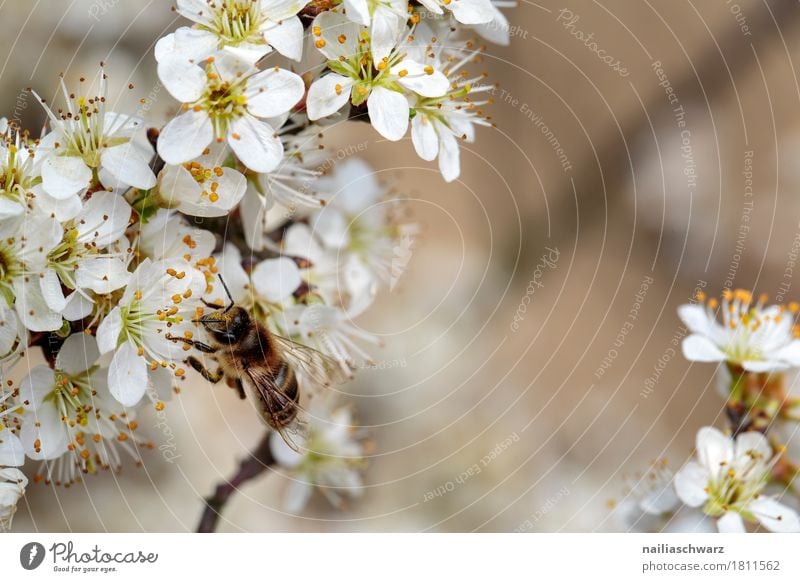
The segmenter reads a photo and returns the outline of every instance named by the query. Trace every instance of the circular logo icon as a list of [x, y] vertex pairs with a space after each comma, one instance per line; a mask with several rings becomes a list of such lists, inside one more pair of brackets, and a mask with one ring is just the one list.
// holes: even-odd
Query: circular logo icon
[[23, 546], [20, 552], [20, 562], [23, 568], [27, 570], [33, 570], [40, 566], [45, 557], [45, 549], [43, 545], [37, 542], [29, 542]]

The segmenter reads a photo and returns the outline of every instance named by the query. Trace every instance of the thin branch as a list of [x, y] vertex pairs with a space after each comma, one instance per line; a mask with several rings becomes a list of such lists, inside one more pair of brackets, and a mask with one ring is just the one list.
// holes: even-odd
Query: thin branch
[[197, 529], [197, 533], [210, 533], [215, 532], [220, 515], [229, 499], [243, 484], [255, 478], [264, 472], [267, 468], [275, 463], [269, 447], [270, 431], [267, 431], [258, 446], [246, 459], [242, 460], [236, 473], [230, 480], [218, 484], [213, 495], [205, 499], [205, 506]]

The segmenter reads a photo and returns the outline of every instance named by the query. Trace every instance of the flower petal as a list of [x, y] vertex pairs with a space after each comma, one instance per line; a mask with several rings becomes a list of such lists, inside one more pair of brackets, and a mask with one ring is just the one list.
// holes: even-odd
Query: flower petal
[[[238, 248], [231, 243], [226, 243], [221, 253], [215, 255], [216, 261], [216, 265], [228, 288], [234, 301], [239, 302], [243, 301], [246, 297], [250, 281], [249, 277], [242, 266], [242, 258]], [[206, 299], [211, 302], [216, 302], [223, 305], [228, 303], [228, 298], [222, 285], [213, 284], [214, 290], [206, 295]]]
[[460, 149], [457, 137], [446, 129], [443, 129], [440, 134], [439, 168], [443, 178], [446, 182], [450, 182], [456, 179], [460, 174]]
[[326, 246], [333, 249], [341, 249], [345, 247], [349, 241], [349, 234], [348, 229], [350, 225], [345, 216], [333, 206], [326, 206], [315, 216], [313, 223], [313, 231]]
[[378, 4], [374, 12], [370, 28], [371, 48], [374, 63], [376, 67], [384, 58], [388, 57], [397, 44], [400, 37], [404, 32], [406, 21], [405, 14], [401, 15], [393, 11], [391, 7]]
[[43, 162], [42, 171], [43, 188], [52, 197], [60, 200], [65, 199], [88, 187], [93, 174], [80, 157], [51, 155]]
[[80, 267], [76, 273], [76, 283], [80, 288], [89, 289], [101, 295], [107, 294], [126, 285], [130, 275], [124, 260], [115, 256], [105, 256], [101, 255], [81, 262]]
[[340, 109], [349, 101], [351, 88], [353, 84], [353, 79], [334, 73], [330, 73], [313, 82], [309, 89], [306, 101], [306, 108], [309, 119], [313, 121], [331, 115]]
[[110, 185], [104, 184], [118, 190], [121, 183], [142, 189], [151, 189], [156, 183], [156, 178], [148, 162], [141, 156], [132, 142], [105, 149], [102, 154], [101, 159], [102, 167], [110, 173], [118, 182]]
[[800, 518], [795, 510], [781, 503], [773, 498], [765, 496], [762, 496], [750, 503], [748, 508], [765, 528], [772, 532], [783, 533], [793, 533], [800, 532]]
[[301, 20], [297, 16], [293, 16], [279, 22], [270, 22], [263, 30], [265, 41], [274, 48], [281, 54], [286, 57], [296, 61], [300, 60], [302, 56], [303, 42], [303, 35], [304, 31]]
[[726, 436], [716, 428], [712, 427], [703, 427], [698, 432], [696, 438], [696, 447], [698, 460], [712, 475], [716, 475], [724, 467], [729, 467], [734, 458], [734, 443], [732, 439]]
[[752, 463], [752, 458], [749, 453], [754, 453], [756, 457], [760, 457], [765, 463], [773, 457], [773, 451], [766, 437], [762, 433], [750, 431], [739, 434], [736, 438], [734, 448], [734, 459], [748, 458], [744, 461], [748, 464]]
[[246, 114], [234, 122], [231, 126], [228, 136], [229, 145], [241, 162], [251, 170], [258, 172], [269, 172], [275, 169], [282, 160], [283, 152], [283, 144], [270, 125]]
[[100, 352], [104, 354], [114, 350], [117, 346], [119, 338], [123, 325], [120, 307], [115, 307], [101, 322], [98, 327], [96, 335]]
[[238, 204], [246, 192], [247, 184], [245, 177], [235, 169], [217, 166], [219, 173], [209, 180], [201, 187], [183, 166], [169, 166], [162, 175], [160, 182], [160, 193], [168, 202], [184, 213], [192, 216], [207, 217], [225, 216]]
[[199, 66], [191, 64], [185, 56], [179, 54], [159, 61], [157, 68], [157, 73], [160, 80], [172, 96], [181, 103], [191, 103], [197, 101], [202, 96], [207, 84], [207, 78], [204, 69]]
[[292, 480], [287, 487], [285, 492], [284, 507], [285, 511], [292, 513], [299, 513], [305, 506], [310, 498], [313, 491], [312, 483], [302, 480], [302, 476], [296, 475]]
[[77, 291], [74, 291], [66, 297], [66, 304], [64, 308], [61, 312], [62, 317], [69, 321], [76, 321], [84, 318], [91, 314], [94, 308], [94, 304]]
[[39, 365], [34, 367], [20, 383], [20, 400], [23, 406], [27, 410], [36, 410], [42, 407], [45, 399], [52, 391], [55, 385], [55, 375], [53, 370], [47, 366], [43, 365]]
[[114, 398], [124, 406], [131, 407], [139, 403], [146, 390], [148, 381], [147, 372], [147, 367], [144, 357], [138, 355], [136, 347], [129, 341], [125, 341], [117, 350], [110, 365], [108, 372], [109, 389]]
[[298, 267], [293, 260], [285, 257], [270, 259], [260, 262], [252, 272], [252, 280], [257, 293], [270, 301], [280, 302], [290, 297], [300, 285], [302, 281]]
[[[24, 348], [21, 341], [21, 334], [24, 340], [25, 331], [21, 327], [16, 313], [13, 309], [6, 306], [4, 301], [0, 299], [0, 322], [3, 322], [0, 326], [0, 360], [1, 360]], [[24, 342], [26, 346], [28, 342]]]
[[706, 362], [716, 362], [725, 361], [728, 357], [710, 340], [704, 336], [693, 334], [684, 339], [682, 343], [682, 351], [685, 358], [691, 361]]
[[675, 476], [674, 482], [677, 495], [684, 503], [691, 507], [698, 507], [704, 504], [708, 497], [707, 489], [709, 480], [709, 472], [702, 466], [694, 461], [689, 461]]
[[348, 19], [364, 26], [369, 26], [371, 21], [371, 17], [367, 0], [343, 0], [343, 3]]
[[508, 21], [504, 14], [492, 4], [492, 18], [489, 22], [473, 25], [475, 31], [483, 38], [493, 43], [503, 46], [508, 46], [510, 43], [510, 26]]
[[214, 14], [209, 9], [207, 0], [177, 0], [176, 5], [178, 13], [192, 21], [199, 24], [208, 26], [212, 24], [211, 16]]
[[0, 434], [0, 466], [22, 466], [25, 461], [25, 450], [23, 445], [19, 438], [8, 430], [3, 430]]
[[253, 115], [264, 118], [276, 117], [285, 113], [298, 103], [305, 93], [305, 84], [300, 76], [287, 70], [279, 68], [271, 68], [256, 74], [248, 79], [246, 93], [248, 111]]
[[60, 313], [66, 305], [66, 299], [63, 293], [60, 279], [56, 271], [49, 267], [44, 270], [40, 279], [41, 291], [47, 307], [53, 311]]
[[372, 90], [367, 102], [370, 120], [372, 125], [382, 136], [391, 141], [398, 141], [405, 135], [409, 121], [409, 106], [406, 98], [402, 93], [381, 87], [377, 87]]
[[793, 340], [788, 344], [774, 352], [770, 355], [770, 359], [776, 359], [787, 363], [792, 367], [800, 367], [800, 340]]
[[168, 164], [178, 164], [186, 162], [201, 155], [212, 140], [214, 136], [213, 126], [206, 112], [189, 110], [171, 121], [164, 127], [159, 136], [157, 144], [158, 152], [162, 159]]
[[491, 1], [487, 0], [453, 0], [448, 7], [452, 10], [453, 14], [458, 21], [465, 24], [482, 24], [490, 22], [494, 17]]
[[712, 332], [713, 322], [710, 318], [709, 310], [703, 305], [695, 304], [685, 304], [678, 307], [678, 313], [679, 317], [686, 326], [693, 334], [697, 334], [711, 336]]
[[121, 195], [104, 191], [97, 191], [84, 205], [76, 220], [78, 235], [81, 242], [95, 245], [101, 249], [121, 239], [128, 225], [132, 212], [131, 207]]
[[411, 120], [411, 131], [412, 141], [416, 151], [420, 158], [427, 161], [431, 161], [435, 159], [439, 151], [439, 138], [435, 128], [434, 123], [428, 116], [419, 113]]
[[184, 58], [184, 66], [191, 66], [191, 62], [198, 63], [214, 53], [218, 47], [218, 39], [213, 32], [199, 28], [189, 27], [180, 27], [173, 33], [159, 40], [155, 48], [155, 57], [157, 62], [174, 59], [178, 56]]
[[82, 373], [90, 369], [99, 358], [100, 354], [96, 338], [90, 335], [83, 333], [75, 333], [67, 338], [59, 351], [55, 364], [57, 369], [74, 376]]
[[269, 444], [270, 450], [276, 462], [281, 466], [285, 468], [292, 469], [298, 466], [303, 459], [304, 456], [291, 448], [277, 432], [271, 432]]
[[28, 457], [34, 460], [49, 460], [57, 458], [67, 451], [69, 436], [65, 425], [62, 421], [59, 413], [53, 405], [46, 403], [25, 415], [19, 435]]
[[[450, 87], [450, 83], [445, 75], [441, 72], [423, 64], [409, 59], [405, 59], [392, 67], [391, 71], [394, 75], [398, 75], [397, 82], [404, 87], [421, 95], [427, 97], [439, 97], [444, 95]], [[400, 71], [406, 72], [403, 76], [399, 76]]]
[[62, 319], [61, 315], [49, 308], [42, 293], [41, 285], [33, 279], [26, 283], [22, 278], [14, 281], [14, 288], [16, 296], [15, 308], [20, 319], [30, 331], [54, 331], [60, 328], [62, 324]]
[[743, 369], [749, 372], [759, 373], [768, 372], [775, 372], [787, 369], [789, 366], [788, 364], [773, 360], [746, 360], [739, 363]]
[[345, 15], [330, 11], [324, 11], [315, 17], [312, 23], [312, 30], [319, 28], [321, 35], [316, 46], [325, 57], [331, 60], [338, 60], [342, 57], [349, 59], [358, 53], [358, 41], [363, 27], [351, 21]]
[[0, 220], [18, 216], [24, 213], [25, 207], [21, 204], [15, 201], [5, 198], [0, 198]]
[[745, 533], [746, 531], [742, 517], [737, 513], [729, 511], [717, 520], [717, 526], [720, 533]]

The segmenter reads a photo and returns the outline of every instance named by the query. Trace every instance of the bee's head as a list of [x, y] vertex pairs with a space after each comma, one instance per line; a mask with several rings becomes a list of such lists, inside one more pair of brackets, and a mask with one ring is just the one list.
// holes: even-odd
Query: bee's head
[[233, 305], [224, 310], [217, 310], [201, 316], [196, 322], [201, 324], [215, 340], [221, 343], [233, 344], [239, 342], [251, 326], [250, 315], [243, 307]]

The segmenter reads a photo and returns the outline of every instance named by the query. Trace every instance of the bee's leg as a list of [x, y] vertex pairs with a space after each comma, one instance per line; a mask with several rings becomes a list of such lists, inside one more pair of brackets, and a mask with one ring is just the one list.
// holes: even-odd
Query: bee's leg
[[230, 388], [236, 390], [240, 398], [245, 400], [246, 396], [243, 385], [240, 378], [227, 377], [226, 380], [227, 383]]
[[214, 384], [218, 383], [224, 376], [224, 372], [221, 368], [214, 372], [209, 371], [203, 364], [202, 362], [193, 356], [189, 356], [186, 361], [194, 369], [204, 378], [208, 381]]
[[236, 388], [238, 392], [240, 399], [245, 399], [246, 395], [244, 389], [243, 384], [240, 378], [236, 378]]
[[181, 342], [187, 345], [193, 346], [201, 352], [206, 353], [215, 353], [216, 351], [214, 348], [202, 342], [182, 337], [174, 336], [170, 334], [166, 334], [165, 338], [174, 342]]
[[211, 303], [207, 301], [203, 298], [199, 300], [207, 307], [211, 309], [215, 309], [215, 310], [224, 308], [224, 306], [213, 303]]

